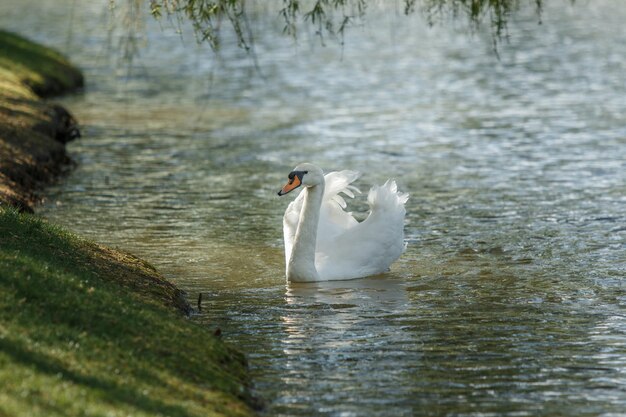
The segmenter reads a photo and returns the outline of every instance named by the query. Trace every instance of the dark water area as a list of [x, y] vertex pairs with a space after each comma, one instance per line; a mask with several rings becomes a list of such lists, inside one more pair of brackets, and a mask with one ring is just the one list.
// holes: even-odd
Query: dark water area
[[[88, 83], [84, 93], [61, 99], [82, 123], [83, 138], [68, 148], [79, 165], [74, 172], [50, 190], [40, 213], [80, 234], [144, 257], [189, 294], [190, 302], [203, 292], [203, 310], [195, 319], [222, 330], [223, 338], [247, 354], [257, 394], [265, 400], [267, 416], [626, 416], [626, 24], [626, 4], [617, 0], [590, 2], [552, 2], [543, 10], [541, 26], [532, 7], [513, 16], [497, 58], [488, 31], [468, 35], [460, 23], [429, 27], [420, 16], [381, 15], [348, 32], [343, 46], [330, 42], [323, 48], [314, 34], [303, 33], [296, 45], [281, 35], [281, 22], [271, 14], [255, 23], [257, 67], [246, 53], [227, 46], [216, 56], [185, 29], [182, 37], [165, 22], [160, 25], [147, 17], [137, 39], [139, 54], [129, 65], [118, 52], [125, 36], [122, 7], [112, 21], [106, 2], [26, 1], [0, 5], [0, 25], [57, 47], [84, 69]], [[295, 285], [285, 283], [281, 217], [291, 197], [275, 196], [292, 167], [306, 159], [328, 170], [353, 169], [364, 173], [357, 185], [364, 190], [391, 177], [411, 196], [407, 205], [407, 251], [387, 274], [354, 281]], [[366, 209], [363, 197], [352, 205], [355, 211]]]

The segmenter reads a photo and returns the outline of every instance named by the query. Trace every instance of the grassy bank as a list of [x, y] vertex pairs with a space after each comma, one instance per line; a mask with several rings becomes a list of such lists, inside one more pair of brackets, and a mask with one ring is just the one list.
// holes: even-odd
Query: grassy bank
[[32, 42], [15, 34], [0, 30], [0, 68], [14, 76], [19, 84], [29, 87], [37, 96], [46, 97], [67, 92], [83, 85], [83, 74], [69, 62], [64, 56], [52, 49]]
[[245, 416], [250, 415], [244, 358], [226, 346], [207, 329], [185, 318], [179, 309], [185, 305], [178, 290], [166, 281], [150, 266], [135, 257], [86, 241], [30, 215], [20, 214], [10, 209], [0, 209], [0, 416], [186, 416]]
[[83, 78], [80, 72], [58, 53], [13, 34], [0, 30], [0, 204], [16, 206], [22, 210], [31, 211], [37, 200], [37, 189], [53, 180], [69, 161], [65, 151], [64, 143], [73, 138], [76, 132], [74, 120], [66, 110], [59, 106], [43, 102], [40, 98], [73, 90], [82, 86]]

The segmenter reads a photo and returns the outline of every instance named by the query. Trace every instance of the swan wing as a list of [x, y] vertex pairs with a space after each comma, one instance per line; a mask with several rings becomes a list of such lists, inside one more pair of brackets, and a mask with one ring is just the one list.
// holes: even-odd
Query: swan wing
[[316, 254], [316, 268], [322, 280], [347, 279], [372, 275], [386, 271], [389, 267], [405, 250], [404, 233], [405, 204], [408, 199], [408, 194], [398, 192], [396, 181], [388, 180], [384, 185], [371, 187], [368, 196], [368, 203], [370, 207], [370, 214], [363, 222], [359, 223], [350, 215], [356, 224], [346, 228], [331, 238], [325, 237], [318, 242]]

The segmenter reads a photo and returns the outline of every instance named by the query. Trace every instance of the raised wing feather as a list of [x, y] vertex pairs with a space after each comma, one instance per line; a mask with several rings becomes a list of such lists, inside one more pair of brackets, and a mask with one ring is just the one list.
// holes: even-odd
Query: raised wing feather
[[343, 170], [325, 175], [325, 190], [320, 212], [320, 216], [317, 239], [317, 248], [324, 247], [328, 242], [333, 240], [350, 228], [355, 227], [358, 223], [351, 213], [344, 210], [347, 205], [343, 196], [353, 198], [355, 194], [360, 194], [360, 191], [355, 187], [351, 185], [361, 174], [355, 171]]

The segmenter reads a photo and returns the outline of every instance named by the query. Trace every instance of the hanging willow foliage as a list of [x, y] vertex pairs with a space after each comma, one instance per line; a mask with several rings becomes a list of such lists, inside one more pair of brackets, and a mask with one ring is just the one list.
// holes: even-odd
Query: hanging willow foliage
[[[466, 17], [475, 29], [488, 22], [495, 40], [500, 39], [506, 32], [506, 26], [511, 13], [518, 9], [522, 3], [532, 3], [540, 15], [543, 0], [401, 0], [393, 1], [371, 0], [282, 0], [278, 12], [284, 23], [284, 34], [296, 38], [301, 24], [311, 24], [323, 42], [325, 36], [338, 37], [342, 40], [346, 29], [352, 25], [364, 21], [369, 6], [376, 5], [378, 10], [390, 9], [395, 10], [401, 9], [406, 16], [420, 10], [431, 25], [446, 19]], [[164, 16], [183, 16], [190, 21], [200, 42], [207, 42], [214, 48], [219, 48], [219, 37], [220, 30], [226, 21], [235, 34], [240, 47], [248, 50], [252, 42], [252, 36], [246, 12], [246, 0], [150, 0], [150, 13], [156, 18]]]

